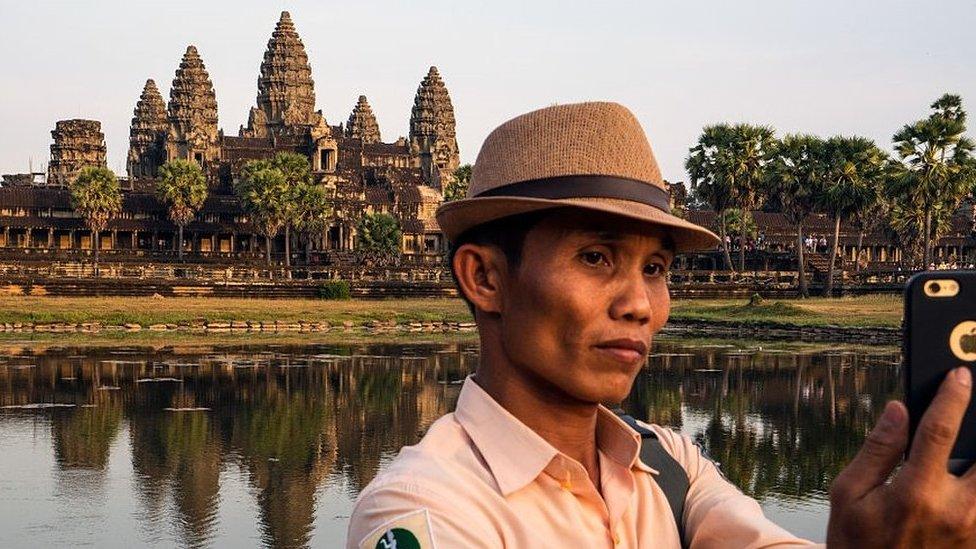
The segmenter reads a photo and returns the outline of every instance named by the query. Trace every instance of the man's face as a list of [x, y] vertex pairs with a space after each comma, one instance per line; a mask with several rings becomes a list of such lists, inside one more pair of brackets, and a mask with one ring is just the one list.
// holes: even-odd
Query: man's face
[[502, 302], [501, 326], [504, 351], [515, 366], [572, 398], [585, 402], [619, 402], [628, 395], [635, 377], [644, 363], [653, 335], [667, 322], [670, 302], [665, 276], [673, 258], [673, 252], [663, 247], [665, 235], [661, 229], [613, 215], [573, 210], [545, 219], [528, 232], [524, 243], [521, 263], [516, 272], [507, 275]]

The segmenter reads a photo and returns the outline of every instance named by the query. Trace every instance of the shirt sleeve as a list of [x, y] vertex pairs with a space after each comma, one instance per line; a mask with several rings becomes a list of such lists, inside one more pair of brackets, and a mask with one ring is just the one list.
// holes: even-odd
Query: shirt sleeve
[[503, 546], [501, 539], [475, 517], [462, 516], [451, 503], [452, 498], [445, 494], [438, 494], [425, 487], [405, 482], [391, 482], [364, 492], [354, 507], [348, 528], [346, 549], [374, 549], [376, 543], [370, 544], [378, 534], [401, 527], [400, 519], [424, 514], [428, 532], [414, 532], [422, 549], [447, 549], [457, 547], [468, 547], [478, 549], [498, 548]]
[[685, 504], [685, 521], [687, 533], [687, 541], [692, 549], [731, 548], [768, 548], [817, 547], [813, 542], [797, 538], [765, 517], [757, 501], [743, 493], [724, 477], [714, 462], [702, 455], [701, 451], [689, 437], [655, 426], [654, 430], [663, 444], [688, 473], [690, 485]]

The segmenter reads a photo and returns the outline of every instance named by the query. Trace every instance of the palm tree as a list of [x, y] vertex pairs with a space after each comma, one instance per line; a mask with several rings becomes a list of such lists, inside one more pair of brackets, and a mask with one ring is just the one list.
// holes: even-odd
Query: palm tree
[[122, 208], [122, 200], [120, 187], [116, 175], [107, 167], [84, 167], [75, 179], [68, 183], [68, 188], [72, 206], [83, 218], [92, 235], [92, 243], [94, 254], [95, 274], [98, 275], [99, 248], [99, 235], [107, 226], [109, 220], [120, 213]]
[[966, 114], [962, 107], [961, 97], [946, 93], [931, 105], [933, 111], [929, 117], [905, 126], [893, 136], [895, 151], [898, 157], [897, 170], [888, 189], [908, 202], [909, 210], [919, 222], [923, 241], [923, 260], [925, 269], [932, 262], [932, 240], [938, 236], [938, 229], [934, 224], [935, 219], [944, 218], [957, 208], [963, 199], [974, 191], [973, 158], [974, 143], [962, 135], [966, 130]]
[[305, 245], [305, 263], [310, 264], [311, 246], [313, 236], [322, 233], [328, 226], [332, 211], [328, 194], [324, 187], [311, 183], [305, 183], [299, 186], [295, 194], [294, 224], [296, 229]]
[[[307, 157], [296, 153], [279, 152], [273, 158], [250, 161], [242, 168], [241, 176], [235, 188], [242, 188], [238, 195], [251, 215], [256, 215], [263, 227], [262, 232], [266, 237], [268, 261], [270, 265], [270, 239], [276, 236], [281, 229], [285, 229], [285, 267], [290, 268], [290, 230], [296, 220], [299, 189], [311, 183], [310, 163]], [[251, 202], [245, 195], [255, 198], [264, 205]], [[255, 183], [271, 188], [254, 188]], [[272, 189], [276, 196], [263, 193]]]
[[890, 207], [889, 202], [883, 198], [883, 191], [888, 172], [887, 165], [884, 177], [870, 186], [869, 194], [863, 207], [854, 212], [850, 219], [850, 223], [858, 232], [857, 241], [855, 245], [855, 271], [860, 271], [861, 267], [859, 259], [863, 248], [863, 239], [866, 234], [883, 228], [889, 217]]
[[178, 260], [183, 261], [183, 240], [184, 228], [195, 216], [202, 206], [208, 195], [209, 191], [205, 175], [197, 163], [180, 159], [176, 159], [167, 162], [160, 167], [159, 172], [160, 177], [156, 182], [156, 194], [161, 201], [167, 205], [169, 218], [178, 228]]
[[840, 224], [843, 219], [853, 216], [857, 211], [867, 208], [876, 198], [875, 188], [885, 177], [886, 155], [870, 140], [859, 136], [841, 137], [829, 138], [826, 143], [826, 190], [821, 196], [820, 207], [834, 219], [834, 229], [825, 290], [824, 295], [828, 297], [833, 294], [834, 270], [839, 243]]
[[[731, 178], [732, 204], [747, 215], [763, 203], [763, 196], [760, 192], [775, 145], [774, 131], [770, 127], [745, 124], [733, 125], [728, 159], [731, 164]], [[745, 258], [746, 224], [742, 223], [740, 230], [739, 270], [743, 272]]]
[[294, 224], [294, 220], [297, 214], [297, 203], [298, 191], [301, 186], [311, 184], [311, 168], [309, 160], [306, 156], [300, 154], [288, 152], [278, 152], [270, 161], [271, 166], [281, 172], [288, 188], [287, 199], [285, 204], [286, 212], [284, 227], [285, 233], [285, 264], [287, 269], [291, 267], [291, 253], [290, 249], [291, 229]]
[[454, 171], [453, 176], [444, 189], [444, 201], [447, 202], [462, 199], [466, 197], [470, 180], [472, 175], [472, 164], [463, 164]]
[[360, 221], [359, 232], [359, 251], [364, 259], [374, 258], [384, 263], [394, 261], [399, 258], [401, 250], [401, 231], [397, 219], [391, 215], [383, 213], [366, 214]]
[[291, 190], [280, 170], [266, 166], [263, 161], [255, 161], [246, 166], [242, 173], [242, 177], [235, 182], [234, 190], [250, 220], [259, 233], [265, 237], [266, 247], [266, 259], [269, 266], [271, 265], [271, 248], [272, 240], [286, 223]]
[[685, 164], [689, 177], [693, 198], [698, 201], [708, 204], [716, 214], [719, 222], [719, 230], [726, 268], [734, 271], [727, 240], [727, 229], [725, 223], [725, 211], [733, 206], [732, 191], [732, 178], [729, 154], [730, 144], [733, 138], [731, 127], [725, 124], [719, 124], [704, 128], [695, 146], [690, 149]]
[[805, 268], [804, 247], [804, 221], [815, 209], [818, 197], [823, 193], [823, 180], [825, 172], [824, 141], [818, 137], [810, 135], [786, 135], [778, 145], [770, 167], [766, 188], [769, 195], [778, 197], [783, 215], [796, 229], [797, 239], [798, 293], [801, 298], [809, 297]]

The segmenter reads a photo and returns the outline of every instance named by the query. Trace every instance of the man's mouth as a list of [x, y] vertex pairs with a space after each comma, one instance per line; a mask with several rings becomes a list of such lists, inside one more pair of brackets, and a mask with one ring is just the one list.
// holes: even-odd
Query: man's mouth
[[639, 340], [626, 338], [621, 338], [602, 342], [596, 345], [597, 349], [602, 352], [621, 362], [628, 364], [634, 364], [644, 359], [647, 352], [647, 345], [643, 342]]

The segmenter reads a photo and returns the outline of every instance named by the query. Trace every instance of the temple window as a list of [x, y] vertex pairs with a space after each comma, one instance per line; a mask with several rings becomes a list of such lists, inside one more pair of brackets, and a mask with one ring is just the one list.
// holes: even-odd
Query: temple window
[[199, 152], [195, 152], [194, 154], [194, 158], [197, 164], [202, 166], [203, 162], [203, 153]]
[[320, 155], [319, 162], [320, 171], [331, 172], [335, 171], [335, 151], [331, 149], [321, 149], [319, 152]]

